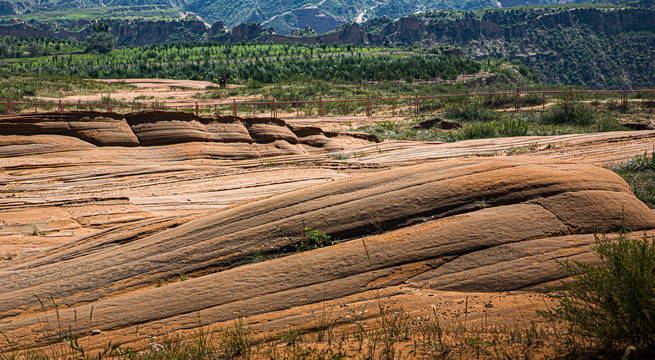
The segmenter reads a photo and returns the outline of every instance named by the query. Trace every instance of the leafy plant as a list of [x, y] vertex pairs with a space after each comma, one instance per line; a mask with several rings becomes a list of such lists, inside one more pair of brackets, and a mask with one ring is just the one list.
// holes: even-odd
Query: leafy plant
[[311, 250], [322, 247], [332, 245], [333, 243], [331, 236], [322, 231], [311, 229], [303, 225], [303, 227], [298, 240], [294, 241], [291, 246], [298, 252], [306, 251]]
[[622, 228], [615, 238], [604, 234], [595, 236], [596, 244], [592, 249], [599, 258], [601, 263], [592, 264], [569, 260], [560, 262], [563, 270], [574, 279], [563, 283], [561, 288], [552, 295], [560, 304], [553, 310], [542, 312], [544, 316], [567, 320], [573, 333], [597, 340], [605, 347], [620, 350], [632, 345], [640, 351], [652, 353], [655, 349], [655, 238], [650, 238], [645, 234], [639, 238], [634, 238], [627, 229]]

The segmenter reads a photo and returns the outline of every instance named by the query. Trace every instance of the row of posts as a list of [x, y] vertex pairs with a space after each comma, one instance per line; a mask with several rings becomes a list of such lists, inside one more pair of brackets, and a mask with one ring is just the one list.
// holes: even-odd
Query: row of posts
[[[624, 88], [621, 94], [620, 108], [625, 112], [628, 104], [628, 93]], [[421, 98], [417, 95], [414, 96], [414, 115], [418, 117], [421, 113]], [[372, 117], [373, 110], [372, 101], [368, 95], [367, 97], [365, 107], [367, 117]], [[515, 93], [515, 111], [519, 111], [521, 107], [521, 93], [518, 88]], [[277, 103], [274, 98], [270, 105], [271, 117], [277, 117]], [[324, 116], [324, 102], [320, 96], [318, 103], [318, 117]], [[13, 114], [14, 110], [14, 103], [11, 99], [7, 99], [7, 114]], [[238, 116], [238, 105], [235, 98], [232, 104], [233, 116]], [[64, 103], [59, 99], [58, 108], [59, 112], [64, 112]], [[392, 103], [392, 116], [395, 116], [396, 109], [395, 106], [395, 99], [391, 99]], [[199, 104], [195, 101], [195, 115], [199, 116], [200, 113]], [[113, 112], [113, 107], [111, 102], [107, 102], [106, 106], [108, 112]], [[596, 97], [595, 106], [597, 112], [598, 110], [599, 100], [598, 96], [600, 92], [596, 91]], [[545, 92], [542, 92], [542, 106], [545, 111]], [[569, 98], [572, 102], [574, 95], [573, 90], [569, 89]], [[343, 100], [343, 111], [345, 117], [346, 115], [346, 104], [347, 100]], [[494, 103], [494, 94], [489, 94], [492, 108]], [[650, 104], [653, 105], [653, 91], [650, 91]], [[152, 108], [153, 112], [157, 110], [157, 105], [153, 101]], [[256, 116], [256, 104], [253, 103], [253, 116]], [[299, 116], [299, 106], [300, 100], [296, 104], [296, 112]], [[465, 97], [468, 99], [470, 95], [466, 89]], [[35, 108], [35, 112], [38, 112], [37, 104], [33, 104]], [[444, 107], [443, 97], [441, 97], [441, 106]], [[217, 114], [217, 105], [214, 105], [215, 111]], [[85, 111], [88, 105], [84, 105]]]

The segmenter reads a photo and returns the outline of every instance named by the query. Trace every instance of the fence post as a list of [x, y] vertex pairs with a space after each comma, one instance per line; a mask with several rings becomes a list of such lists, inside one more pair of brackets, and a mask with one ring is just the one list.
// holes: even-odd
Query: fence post
[[12, 114], [13, 111], [11, 99], [10, 98], [6, 99], [8, 100], [7, 105], [7, 114]]
[[199, 116], [199, 106], [197, 102], [195, 102], [195, 115], [198, 116]]
[[236, 99], [233, 99], [233, 116], [239, 116], [237, 115], [238, 111], [237, 113], [237, 108]]
[[343, 104], [343, 113], [345, 117], [346, 115], [346, 102], [344, 99]]
[[218, 116], [216, 115], [218, 115], [217, 104], [215, 104], [215, 108], [214, 115]]
[[297, 101], [296, 104], [296, 115], [298, 118], [299, 114], [299, 101]]
[[323, 109], [324, 111], [323, 106], [322, 97], [319, 97], [319, 116], [322, 117], [323, 115]]
[[64, 110], [62, 100], [59, 100], [59, 112], [63, 112]]
[[276, 100], [277, 99], [273, 98], [273, 102], [271, 104], [271, 117], [275, 118], [277, 117], [277, 113]]
[[418, 96], [416, 93], [414, 101], [415, 109], [415, 117], [418, 117], [419, 115], [418, 100], [419, 102], [418, 97]]
[[152, 110], [155, 111], [157, 110], [156, 106], [156, 102], [154, 101], [153, 100], [152, 106]]
[[253, 117], [257, 116], [256, 115], [256, 105], [257, 104], [253, 103]]
[[396, 116], [395, 115], [395, 99], [392, 99], [392, 117]]
[[109, 100], [107, 103], [107, 110], [108, 112], [112, 112], [112, 108], [111, 103]]

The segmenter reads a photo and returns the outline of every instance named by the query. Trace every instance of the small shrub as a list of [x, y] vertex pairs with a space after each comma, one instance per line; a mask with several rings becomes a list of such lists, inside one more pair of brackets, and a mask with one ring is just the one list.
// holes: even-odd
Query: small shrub
[[560, 302], [557, 308], [541, 314], [546, 316], [563, 319], [569, 322], [572, 332], [596, 340], [608, 349], [622, 350], [629, 346], [633, 346], [641, 352], [652, 353], [655, 349], [655, 239], [649, 239], [646, 234], [639, 238], [634, 238], [624, 227], [615, 239], [604, 234], [596, 236], [596, 244], [592, 249], [600, 259], [600, 264], [596, 265], [567, 260], [559, 263], [567, 274], [573, 277], [572, 281], [564, 282], [561, 289], [552, 295]]
[[499, 136], [505, 136], [509, 137], [520, 136], [525, 136], [529, 134], [529, 129], [527, 123], [517, 118], [508, 118], [498, 124], [498, 130]]
[[558, 102], [553, 108], [553, 109], [542, 114], [541, 118], [541, 122], [545, 124], [558, 125], [571, 125], [588, 126], [594, 124], [595, 120], [595, 114], [593, 110], [582, 103], [578, 102], [575, 98], [564, 96]]
[[501, 114], [488, 108], [478, 104], [468, 104], [470, 105], [456, 106], [452, 106], [447, 108], [444, 113], [444, 116], [454, 120], [467, 121], [475, 121], [486, 122], [499, 120], [501, 118]]
[[300, 239], [292, 244], [296, 251], [299, 252], [311, 250], [321, 247], [332, 245], [333, 243], [331, 236], [322, 231], [311, 229], [305, 226], [304, 225], [300, 235]]
[[497, 124], [494, 120], [490, 122], [477, 122], [467, 123], [463, 125], [462, 129], [450, 133], [444, 134], [444, 140], [449, 141], [459, 141], [472, 139], [491, 138], [498, 136]]

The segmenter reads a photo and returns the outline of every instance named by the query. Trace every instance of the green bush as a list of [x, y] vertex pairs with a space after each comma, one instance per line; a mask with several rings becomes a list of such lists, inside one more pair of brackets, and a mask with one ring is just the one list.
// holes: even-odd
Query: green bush
[[558, 308], [541, 314], [548, 316], [566, 320], [569, 324], [573, 333], [595, 340], [606, 349], [623, 350], [632, 345], [639, 352], [652, 354], [655, 349], [655, 239], [644, 235], [638, 238], [633, 237], [624, 227], [616, 238], [604, 234], [596, 236], [596, 244], [593, 248], [594, 253], [600, 258], [600, 263], [596, 265], [570, 260], [559, 262], [565, 271], [573, 280], [563, 283], [562, 287], [552, 295], [559, 301]]
[[479, 104], [467, 104], [469, 105], [457, 106], [451, 106], [446, 109], [444, 113], [444, 116], [454, 120], [465, 121], [475, 121], [486, 122], [499, 120], [502, 117], [499, 113]]
[[553, 108], [553, 109], [542, 114], [541, 118], [541, 122], [545, 124], [558, 125], [571, 125], [588, 126], [594, 124], [596, 115], [592, 109], [572, 97], [564, 96], [558, 102]]

